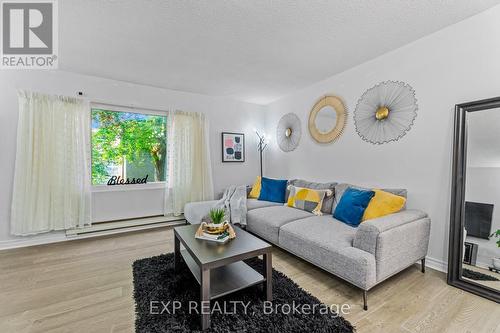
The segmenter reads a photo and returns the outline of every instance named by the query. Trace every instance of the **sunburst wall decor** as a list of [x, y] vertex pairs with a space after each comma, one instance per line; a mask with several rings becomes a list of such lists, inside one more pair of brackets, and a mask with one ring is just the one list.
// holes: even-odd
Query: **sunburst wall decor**
[[409, 85], [403, 82], [397, 81], [385, 81], [367, 90], [358, 101], [354, 114], [354, 121], [356, 130], [359, 136], [365, 141], [375, 144], [381, 144], [399, 140], [402, 137], [409, 131], [413, 124], [417, 114], [418, 107], [414, 89]]
[[294, 150], [298, 145], [300, 141], [301, 135], [301, 125], [300, 120], [296, 114], [292, 113], [288, 113], [283, 116], [279, 121], [276, 134], [278, 144], [281, 150], [285, 152], [289, 152]]

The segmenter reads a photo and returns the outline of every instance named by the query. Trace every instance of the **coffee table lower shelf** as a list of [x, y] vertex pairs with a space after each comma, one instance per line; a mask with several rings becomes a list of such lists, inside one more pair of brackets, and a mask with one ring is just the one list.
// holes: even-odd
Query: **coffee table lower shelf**
[[[219, 267], [210, 270], [210, 298], [211, 300], [242, 289], [264, 282], [265, 278], [259, 273], [242, 261], [233, 263]], [[201, 284], [201, 273], [200, 268], [191, 256], [187, 250], [181, 250], [180, 252], [184, 261], [199, 284]]]

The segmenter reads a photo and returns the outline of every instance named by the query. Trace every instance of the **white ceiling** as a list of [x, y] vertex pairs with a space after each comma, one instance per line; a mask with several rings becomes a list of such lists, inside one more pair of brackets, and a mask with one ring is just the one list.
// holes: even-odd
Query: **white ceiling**
[[127, 0], [61, 0], [59, 4], [60, 40], [59, 39], [60, 69], [137, 83], [216, 96], [223, 96], [254, 103], [266, 104], [286, 94], [326, 78], [482, 11], [500, 2], [500, 0], [396, 0], [373, 1], [363, 0], [300, 1], [280, 0], [151, 0], [147, 1]]

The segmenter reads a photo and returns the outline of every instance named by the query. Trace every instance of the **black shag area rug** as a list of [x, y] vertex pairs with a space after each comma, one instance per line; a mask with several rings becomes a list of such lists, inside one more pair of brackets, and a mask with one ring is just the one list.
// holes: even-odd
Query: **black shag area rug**
[[478, 272], [464, 268], [463, 267], [462, 272], [463, 277], [468, 278], [473, 280], [482, 281], [498, 281], [498, 279], [493, 276], [479, 272]]
[[[273, 302], [264, 305], [262, 286], [256, 285], [211, 301], [211, 327], [204, 332], [341, 332], [353, 332], [354, 328], [349, 322], [335, 313], [330, 306], [325, 305], [304, 290], [282, 273], [273, 269]], [[200, 330], [199, 301], [199, 285], [184, 263], [178, 274], [174, 273], [174, 255], [172, 253], [134, 261], [133, 268], [134, 295], [136, 306], [136, 332], [191, 332]], [[254, 258], [245, 262], [262, 274], [262, 260]], [[299, 304], [298, 312], [293, 310], [291, 306]], [[225, 306], [226, 314], [222, 313]]]

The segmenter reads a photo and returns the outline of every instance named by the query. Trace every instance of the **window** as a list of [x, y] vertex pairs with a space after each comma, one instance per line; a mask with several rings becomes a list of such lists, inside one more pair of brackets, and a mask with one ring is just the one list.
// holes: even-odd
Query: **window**
[[92, 126], [91, 142], [92, 148], [92, 185], [99, 185], [107, 184], [108, 180], [114, 176], [124, 179], [142, 179], [147, 177], [147, 182], [160, 182], [165, 181], [166, 153], [166, 116], [141, 113], [126, 112], [97, 108], [91, 108]]

